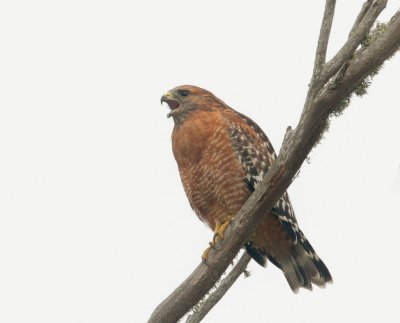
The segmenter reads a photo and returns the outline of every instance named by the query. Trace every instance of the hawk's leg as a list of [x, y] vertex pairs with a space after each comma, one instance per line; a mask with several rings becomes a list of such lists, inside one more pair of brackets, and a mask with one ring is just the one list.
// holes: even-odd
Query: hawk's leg
[[212, 241], [210, 242], [209, 243], [209, 247], [204, 250], [204, 252], [203, 252], [201, 257], [204, 262], [206, 262], [208, 258], [209, 254], [211, 250], [211, 249], [215, 249], [215, 245], [217, 245]]
[[223, 240], [225, 231], [226, 229], [229, 225], [232, 219], [232, 217], [229, 217], [228, 220], [222, 223], [221, 222], [217, 220], [214, 232], [213, 242], [216, 244], [218, 241]]
[[218, 219], [216, 223], [214, 230], [214, 234], [213, 239], [209, 244], [210, 245], [203, 253], [201, 257], [204, 262], [208, 259], [209, 253], [211, 249], [215, 249], [215, 247], [218, 241], [223, 240], [225, 231], [226, 229], [229, 225], [232, 219], [231, 215], [227, 221], [221, 223]]

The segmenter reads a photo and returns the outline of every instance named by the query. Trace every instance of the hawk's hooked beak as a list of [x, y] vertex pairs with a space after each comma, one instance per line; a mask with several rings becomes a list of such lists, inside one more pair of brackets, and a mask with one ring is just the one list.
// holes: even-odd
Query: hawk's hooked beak
[[168, 119], [172, 114], [174, 110], [178, 109], [180, 106], [180, 102], [174, 98], [174, 96], [169, 92], [168, 92], [161, 97], [161, 104], [164, 102], [166, 102], [171, 110], [171, 112], [167, 114]]

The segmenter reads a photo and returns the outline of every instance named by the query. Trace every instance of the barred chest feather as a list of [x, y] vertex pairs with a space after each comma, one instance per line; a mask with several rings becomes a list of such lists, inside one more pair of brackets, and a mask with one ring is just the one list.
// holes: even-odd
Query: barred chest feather
[[173, 152], [177, 162], [182, 182], [191, 206], [201, 220], [205, 221], [213, 229], [217, 220], [222, 221], [226, 220], [228, 216], [234, 216], [251, 193], [244, 180], [246, 176], [243, 166], [239, 163], [231, 141], [229, 128], [220, 112], [204, 112], [200, 111], [190, 116], [187, 120], [174, 129], [172, 137]]

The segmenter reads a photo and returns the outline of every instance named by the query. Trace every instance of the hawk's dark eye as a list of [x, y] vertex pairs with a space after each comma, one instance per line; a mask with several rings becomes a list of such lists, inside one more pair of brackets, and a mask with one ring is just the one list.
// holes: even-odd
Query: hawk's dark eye
[[188, 96], [189, 92], [190, 91], [184, 90], [180, 90], [178, 91], [179, 95], [184, 97]]

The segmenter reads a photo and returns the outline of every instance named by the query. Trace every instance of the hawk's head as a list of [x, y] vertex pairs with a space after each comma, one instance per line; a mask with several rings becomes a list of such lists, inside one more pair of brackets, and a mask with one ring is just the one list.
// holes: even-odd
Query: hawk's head
[[215, 96], [210, 92], [202, 88], [190, 85], [184, 85], [176, 87], [169, 91], [161, 97], [161, 103], [166, 102], [171, 110], [167, 117], [173, 117], [175, 123], [179, 123], [183, 121], [187, 115], [196, 110], [213, 111], [222, 108], [227, 108], [226, 104]]

